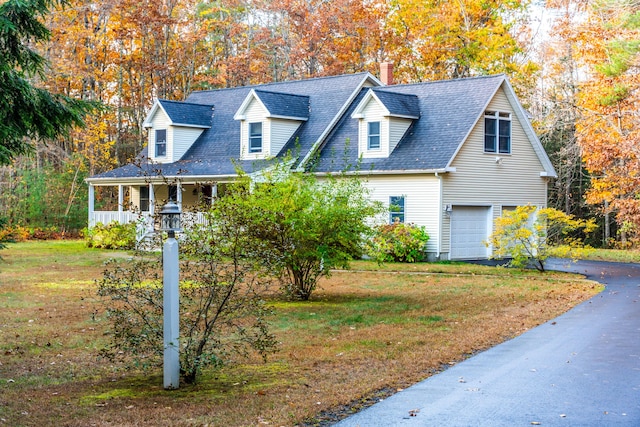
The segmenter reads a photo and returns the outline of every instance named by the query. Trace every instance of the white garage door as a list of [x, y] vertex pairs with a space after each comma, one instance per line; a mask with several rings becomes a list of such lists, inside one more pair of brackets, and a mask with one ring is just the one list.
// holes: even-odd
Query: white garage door
[[464, 206], [453, 206], [451, 214], [451, 259], [475, 259], [488, 257], [488, 248], [482, 243], [488, 239], [488, 231], [490, 207]]

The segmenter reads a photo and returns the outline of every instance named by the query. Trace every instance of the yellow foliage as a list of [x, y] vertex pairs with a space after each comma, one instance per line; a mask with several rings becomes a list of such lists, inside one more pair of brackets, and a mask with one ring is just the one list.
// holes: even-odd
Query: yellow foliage
[[554, 208], [544, 208], [540, 209], [531, 205], [517, 207], [514, 211], [505, 211], [502, 216], [495, 220], [493, 233], [486, 244], [491, 246], [493, 250], [493, 258], [511, 258], [511, 265], [518, 267], [525, 267], [532, 264], [539, 270], [544, 270], [544, 261], [551, 256], [569, 257], [574, 259], [584, 255], [586, 250], [581, 239], [575, 236], [592, 233], [597, 226], [593, 219], [587, 220], [578, 219]]

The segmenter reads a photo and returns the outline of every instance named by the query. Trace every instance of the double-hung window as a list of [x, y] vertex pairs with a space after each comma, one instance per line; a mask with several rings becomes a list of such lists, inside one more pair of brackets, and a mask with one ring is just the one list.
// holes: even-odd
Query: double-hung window
[[392, 224], [396, 222], [405, 223], [405, 196], [391, 196], [389, 204], [390, 218], [390, 223]]
[[368, 150], [380, 150], [380, 124], [379, 120], [374, 122], [368, 122], [367, 125], [368, 126], [367, 131], [367, 146]]
[[253, 123], [249, 123], [249, 153], [257, 153], [262, 152], [263, 148], [263, 141], [262, 122], [255, 122]]
[[486, 111], [484, 118], [485, 131], [484, 150], [487, 153], [511, 154], [511, 113], [492, 111]]
[[178, 186], [176, 185], [169, 185], [168, 188], [168, 200], [171, 201], [178, 202]]
[[140, 189], [140, 211], [144, 212], [148, 212], [149, 211], [150, 199], [150, 194], [149, 187], [147, 186], [141, 186]]
[[157, 129], [155, 132], [155, 157], [162, 157], [166, 156], [167, 133], [166, 129]]

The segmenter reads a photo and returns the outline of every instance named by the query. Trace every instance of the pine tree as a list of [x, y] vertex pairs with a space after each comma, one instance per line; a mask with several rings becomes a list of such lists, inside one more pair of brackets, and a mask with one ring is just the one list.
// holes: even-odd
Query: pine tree
[[64, 4], [64, 0], [9, 0], [0, 4], [0, 164], [9, 164], [16, 156], [29, 153], [34, 149], [31, 140], [39, 139], [48, 140], [63, 136], [75, 125], [83, 125], [83, 118], [94, 106], [94, 104], [66, 96], [51, 93], [34, 85], [34, 78], [45, 79], [46, 59], [33, 48], [35, 43], [45, 41], [50, 37], [50, 31], [42, 24], [41, 19], [48, 14], [53, 7]]

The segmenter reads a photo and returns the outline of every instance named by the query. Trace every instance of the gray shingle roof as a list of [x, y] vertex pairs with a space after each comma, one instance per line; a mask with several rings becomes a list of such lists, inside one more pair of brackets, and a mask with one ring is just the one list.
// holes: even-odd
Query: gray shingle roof
[[157, 100], [167, 114], [174, 125], [184, 125], [202, 127], [211, 127], [212, 111], [212, 104], [206, 105], [192, 103], [163, 100]]
[[401, 116], [415, 118], [419, 118], [420, 116], [419, 98], [414, 94], [407, 94], [387, 91], [383, 88], [374, 88], [373, 91], [390, 113], [394, 116]]
[[[317, 172], [330, 172], [360, 165], [362, 171], [372, 170], [378, 171], [439, 170], [446, 168], [489, 102], [505, 79], [503, 75], [491, 76], [405, 85], [396, 85], [376, 88], [375, 93], [380, 95], [386, 92], [415, 95], [419, 100], [420, 119], [414, 121], [391, 155], [387, 158], [366, 159], [358, 160], [358, 120], [350, 117], [351, 110], [333, 133], [324, 146], [315, 167]], [[363, 98], [367, 90], [363, 90], [354, 105]]]
[[[298, 129], [281, 153], [291, 150], [303, 159], [318, 142], [322, 142], [320, 155], [314, 164], [314, 170], [321, 172], [334, 172], [358, 165], [358, 120], [351, 117], [352, 112], [370, 89], [366, 87], [377, 82], [367, 73], [356, 74], [191, 93], [185, 103], [160, 101], [174, 123], [185, 122], [204, 124], [209, 114], [209, 126], [180, 160], [174, 163], [136, 166], [130, 165], [92, 177], [92, 179], [113, 179], [161, 174], [165, 176], [199, 176], [210, 177], [235, 175], [237, 163], [248, 173], [264, 167], [265, 161], [238, 161], [240, 154], [240, 125], [234, 116], [252, 89], [272, 114], [297, 117], [304, 110], [309, 118]], [[374, 88], [375, 94], [393, 114], [417, 117], [389, 157], [384, 159], [362, 159], [361, 170], [388, 171], [441, 170], [446, 168], [489, 102], [505, 79], [503, 75], [404, 85], [397, 85]]]
[[206, 129], [203, 133], [179, 161], [171, 164], [157, 164], [152, 167], [145, 167], [146, 173], [138, 167], [126, 166], [91, 177], [95, 179], [114, 179], [130, 177], [139, 177], [155, 171], [165, 176], [188, 175], [202, 176], [231, 175], [236, 174], [236, 163], [248, 173], [263, 167], [264, 162], [238, 161], [240, 157], [240, 126], [238, 121], [234, 120], [234, 116], [252, 89], [268, 92], [275, 92], [291, 96], [308, 97], [308, 120], [301, 125], [282, 152], [295, 151], [302, 159], [327, 131], [334, 120], [366, 81], [375, 84], [375, 80], [367, 73], [346, 75], [234, 88], [194, 92], [187, 98], [186, 103], [201, 105], [214, 105], [210, 129]]
[[309, 118], [309, 96], [296, 95], [259, 90], [255, 90], [255, 94], [265, 106], [271, 115], [274, 116], [294, 118], [304, 119], [305, 120]]

